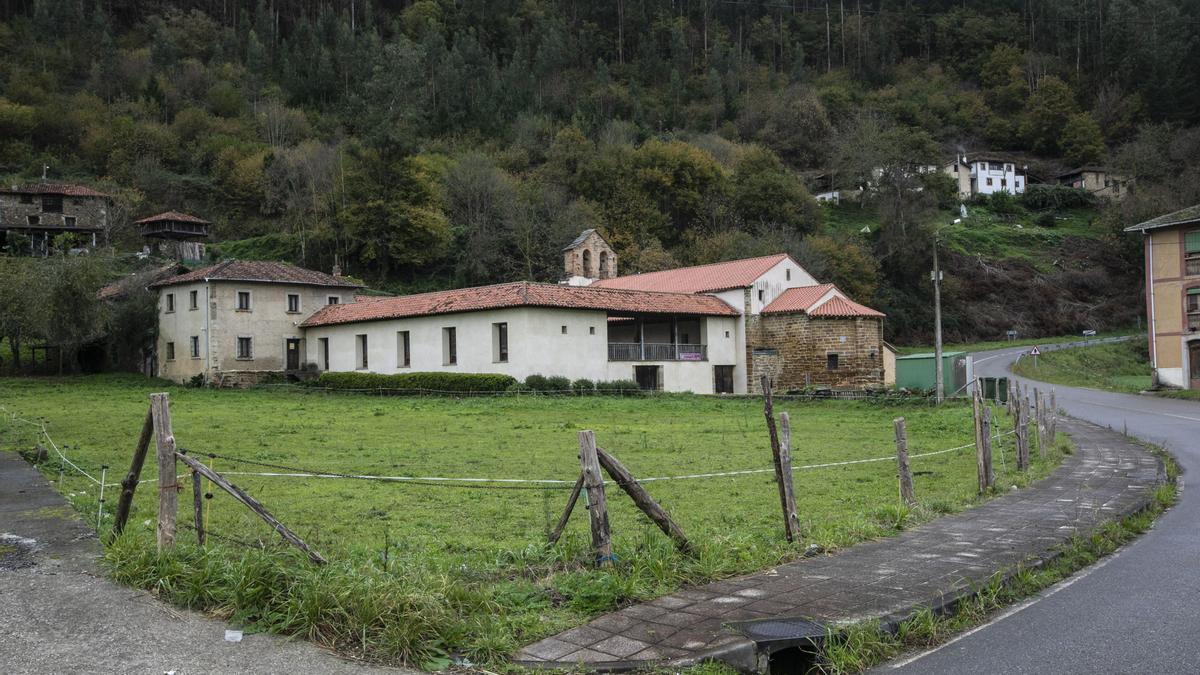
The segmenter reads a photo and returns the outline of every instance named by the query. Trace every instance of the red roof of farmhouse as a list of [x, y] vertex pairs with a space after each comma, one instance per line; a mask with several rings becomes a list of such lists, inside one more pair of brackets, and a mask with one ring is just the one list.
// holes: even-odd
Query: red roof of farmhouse
[[174, 211], [169, 211], [135, 221], [135, 224], [143, 224], [162, 221], [173, 222], [184, 222], [200, 224], [210, 224], [208, 221], [192, 215]]
[[297, 284], [336, 287], [360, 288], [361, 284], [356, 283], [348, 279], [298, 267], [287, 263], [263, 261], [241, 261], [233, 260], [202, 268], [188, 273], [167, 278], [153, 283], [149, 287], [158, 287], [210, 280]]
[[[883, 313], [852, 301], [832, 284], [822, 284], [812, 286], [792, 288], [786, 290], [762, 310], [762, 314], [805, 313], [810, 316], [829, 317], [885, 317]], [[832, 295], [823, 302], [819, 302], [828, 295], [832, 290]]]
[[788, 258], [788, 254], [781, 253], [760, 257], [611, 278], [594, 282], [591, 287], [686, 293], [705, 293], [747, 287], [773, 267]]
[[73, 184], [60, 184], [38, 183], [19, 186], [14, 186], [10, 189], [3, 191], [14, 194], [55, 194], [67, 196], [84, 197], [110, 198], [110, 195], [85, 186]]
[[540, 307], [608, 311], [635, 314], [679, 314], [721, 316], [737, 316], [738, 312], [721, 300], [713, 296], [559, 285], [523, 281], [494, 285], [372, 300], [347, 304], [325, 306], [302, 323], [302, 327], [308, 327], [517, 307]]

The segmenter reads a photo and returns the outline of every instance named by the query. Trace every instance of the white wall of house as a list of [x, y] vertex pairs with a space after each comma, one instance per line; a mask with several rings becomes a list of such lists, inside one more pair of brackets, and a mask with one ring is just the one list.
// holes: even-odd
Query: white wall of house
[[[199, 282], [160, 288], [158, 300], [159, 324], [157, 343], [158, 372], [161, 377], [184, 383], [194, 376], [205, 373], [209, 349], [207, 326], [208, 309], [206, 284]], [[192, 357], [191, 344], [193, 336], [198, 344], [198, 354]], [[190, 300], [193, 291], [196, 295], [196, 306], [192, 306]], [[173, 298], [173, 310], [169, 308], [169, 298]]]
[[[307, 360], [323, 370], [338, 372], [360, 371], [380, 373], [429, 372], [502, 373], [521, 380], [532, 374], [596, 380], [633, 379], [635, 365], [662, 365], [664, 390], [709, 393], [713, 392], [713, 365], [736, 365], [738, 357], [734, 336], [736, 317], [713, 317], [682, 322], [700, 332], [689, 339], [708, 345], [708, 361], [609, 362], [607, 313], [600, 311], [540, 308], [508, 308], [504, 309], [312, 327], [306, 329]], [[498, 361], [495, 324], [507, 323], [509, 355], [507, 361]], [[447, 363], [446, 328], [455, 328], [457, 363]], [[646, 341], [670, 342], [662, 324], [653, 324]], [[410, 366], [403, 363], [401, 331], [409, 332]], [[367, 367], [361, 368], [361, 335], [367, 335]], [[322, 340], [328, 340], [329, 364], [325, 368]], [[630, 330], [620, 324], [615, 330]]]
[[[817, 285], [817, 280], [791, 259], [787, 258], [778, 263], [753, 282], [751, 290], [751, 314], [759, 314], [764, 307], [769, 304], [786, 290], [790, 288]], [[729, 303], [736, 308], [741, 308], [743, 303], [739, 292], [737, 302]], [[720, 294], [715, 294], [719, 297], [725, 298]]]
[[1000, 192], [1007, 192], [1011, 194], [1022, 194], [1025, 190], [1026, 176], [1018, 174], [1014, 163], [1010, 162], [980, 161], [972, 161], [971, 166], [972, 187], [974, 194], [983, 194], [988, 195]]

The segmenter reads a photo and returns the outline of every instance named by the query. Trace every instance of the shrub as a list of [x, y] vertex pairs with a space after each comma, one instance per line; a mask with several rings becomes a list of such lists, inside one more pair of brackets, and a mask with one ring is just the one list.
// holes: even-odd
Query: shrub
[[562, 376], [554, 376], [546, 378], [546, 391], [551, 392], [571, 392], [571, 382], [569, 378]]
[[1056, 227], [1057, 223], [1054, 214], [1049, 211], [1038, 216], [1036, 220], [1037, 225], [1044, 228], [1051, 228]]
[[333, 389], [353, 390], [357, 389], [374, 390], [395, 393], [407, 391], [425, 391], [459, 393], [489, 393], [506, 391], [517, 381], [510, 376], [501, 374], [488, 374], [421, 372], [386, 375], [373, 373], [351, 372], [325, 372], [317, 380], [318, 386]]
[[1027, 187], [1020, 200], [1023, 205], [1030, 209], [1038, 210], [1049, 209], [1063, 209], [1089, 207], [1096, 205], [1096, 197], [1085, 190], [1064, 185], [1036, 184]]
[[506, 391], [510, 393], [518, 394], [525, 393], [532, 393], [534, 390], [526, 384], [518, 381], [509, 386]]
[[597, 393], [612, 395], [622, 395], [637, 396], [643, 393], [636, 382], [631, 380], [615, 380], [604, 382], [598, 382], [595, 384]]
[[590, 380], [583, 377], [572, 382], [571, 387], [572, 391], [578, 395], [594, 394], [596, 390], [596, 384]]
[[547, 378], [540, 374], [532, 374], [525, 378], [524, 383], [530, 390], [537, 391], [545, 391], [547, 388]]

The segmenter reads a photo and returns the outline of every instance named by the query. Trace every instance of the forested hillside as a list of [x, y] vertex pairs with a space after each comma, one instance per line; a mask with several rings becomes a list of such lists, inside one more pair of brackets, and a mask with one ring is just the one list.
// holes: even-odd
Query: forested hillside
[[[1200, 200], [1200, 3], [1184, 0], [838, 0], [390, 0], [196, 0], [0, 0], [0, 170], [6, 184], [40, 179], [87, 182], [117, 196], [111, 243], [120, 250], [139, 246], [132, 219], [171, 208], [212, 219], [220, 255], [273, 257], [327, 270], [337, 259], [348, 272], [393, 291], [559, 276], [559, 248], [585, 227], [598, 227], [618, 250], [623, 273], [786, 250], [817, 274], [887, 312], [893, 339], [924, 339], [929, 313], [928, 271], [933, 228], [958, 216], [958, 202], [947, 179], [913, 174], [910, 166], [946, 162], [958, 152], [1013, 152], [1045, 181], [1076, 164], [1108, 164], [1134, 182], [1135, 192], [1118, 206], [1060, 204], [1051, 199], [969, 203], [970, 219], [944, 232], [951, 276], [946, 299], [950, 338], [990, 337], [1012, 324], [1034, 334], [1130, 321], [1140, 303], [1137, 242], [1117, 234], [1119, 226]], [[808, 192], [820, 180], [852, 192], [865, 186], [862, 201], [835, 208], [817, 205]]]

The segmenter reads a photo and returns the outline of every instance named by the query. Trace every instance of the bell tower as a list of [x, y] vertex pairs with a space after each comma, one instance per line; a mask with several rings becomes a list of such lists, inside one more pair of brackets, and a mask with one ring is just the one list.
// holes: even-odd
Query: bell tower
[[610, 246], [595, 229], [587, 229], [563, 249], [565, 275], [573, 285], [585, 285], [592, 281], [617, 277], [617, 256]]

